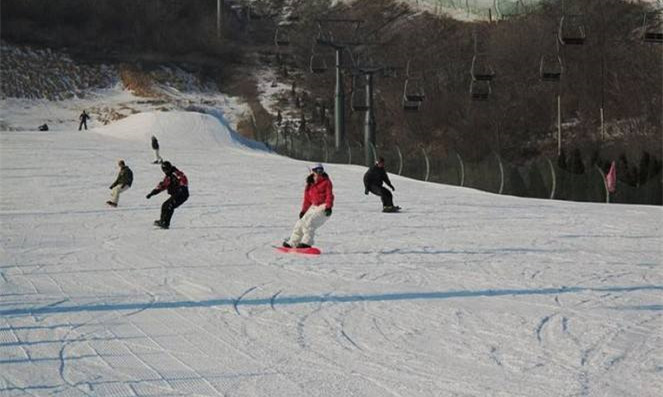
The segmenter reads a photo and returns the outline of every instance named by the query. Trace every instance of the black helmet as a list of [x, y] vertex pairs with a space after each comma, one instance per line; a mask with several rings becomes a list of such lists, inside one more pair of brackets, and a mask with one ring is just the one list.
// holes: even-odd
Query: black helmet
[[172, 172], [174, 167], [172, 165], [169, 161], [164, 161], [161, 166], [162, 171], [167, 174], [171, 172]]

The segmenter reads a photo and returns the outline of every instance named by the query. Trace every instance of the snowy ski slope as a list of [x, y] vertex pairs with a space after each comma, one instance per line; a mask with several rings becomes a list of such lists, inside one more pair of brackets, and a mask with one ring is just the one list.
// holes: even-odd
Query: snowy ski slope
[[[363, 195], [363, 167], [327, 164], [337, 194], [334, 212], [315, 242], [324, 252], [319, 258], [277, 254], [272, 247], [288, 235], [297, 217], [308, 164], [242, 145], [218, 118], [191, 112], [140, 113], [113, 124], [82, 133], [60, 126], [56, 132], [8, 131], [0, 132], [0, 396], [9, 396], [492, 396], [659, 396], [663, 386], [663, 210], [659, 207], [577, 203], [505, 197], [457, 187], [429, 184], [392, 175], [396, 203], [405, 208], [401, 214], [381, 214], [378, 198]], [[158, 135], [164, 156], [189, 176], [191, 199], [176, 211], [169, 231], [152, 228], [166, 194], [144, 199], [163, 174], [152, 162], [149, 135]], [[121, 157], [135, 173], [134, 186], [122, 195], [118, 209], [104, 207]], [[38, 114], [29, 125], [39, 125]]]

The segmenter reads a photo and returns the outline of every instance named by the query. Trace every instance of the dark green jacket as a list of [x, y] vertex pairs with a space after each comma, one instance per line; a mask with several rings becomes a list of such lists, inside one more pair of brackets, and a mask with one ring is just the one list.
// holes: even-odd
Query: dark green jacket
[[133, 179], [133, 174], [131, 170], [128, 166], [124, 165], [126, 166], [122, 167], [115, 181], [110, 187], [111, 189], [118, 185], [126, 185], [130, 187], [132, 185]]

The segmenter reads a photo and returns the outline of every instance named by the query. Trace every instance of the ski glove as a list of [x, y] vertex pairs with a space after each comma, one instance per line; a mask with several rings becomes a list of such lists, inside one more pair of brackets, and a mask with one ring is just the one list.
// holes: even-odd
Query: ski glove
[[150, 198], [158, 193], [159, 192], [155, 190], [157, 189], [153, 190], [149, 193], [146, 196], [147, 199], [151, 199]]
[[389, 187], [390, 187], [392, 191], [395, 191], [395, 187], [394, 187], [390, 185]]
[[365, 189], [365, 190], [364, 194], [367, 195], [369, 194], [369, 189]]
[[332, 209], [330, 208], [326, 208], [324, 212], [325, 212], [325, 216], [329, 217], [329, 215], [330, 217], [332, 213]]
[[303, 211], [302, 210], [299, 214], [299, 219], [300, 219], [304, 216], [305, 212]]

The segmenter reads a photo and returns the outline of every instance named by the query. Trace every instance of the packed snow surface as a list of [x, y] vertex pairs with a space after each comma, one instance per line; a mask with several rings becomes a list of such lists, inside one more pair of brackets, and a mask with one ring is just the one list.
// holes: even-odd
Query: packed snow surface
[[[660, 207], [566, 202], [516, 198], [391, 176], [401, 214], [382, 214], [378, 197], [363, 195], [363, 166], [325, 164], [335, 188], [336, 201], [331, 218], [319, 231], [315, 244], [324, 252], [318, 257], [279, 254], [272, 248], [288, 236], [299, 212], [308, 165], [239, 141], [220, 116], [171, 111], [136, 114], [114, 123], [78, 133], [76, 120], [48, 132], [10, 131], [0, 132], [0, 178], [0, 396], [395, 396], [612, 396], [655, 397], [663, 390], [663, 211]], [[152, 227], [167, 193], [145, 199], [164, 174], [153, 161], [149, 138], [153, 134], [160, 138], [161, 154], [188, 175], [192, 198], [175, 211], [170, 231]], [[120, 157], [134, 170], [134, 185], [121, 196], [118, 208], [105, 207]], [[42, 115], [21, 113], [22, 120], [36, 128]]]

